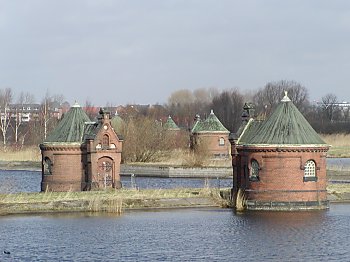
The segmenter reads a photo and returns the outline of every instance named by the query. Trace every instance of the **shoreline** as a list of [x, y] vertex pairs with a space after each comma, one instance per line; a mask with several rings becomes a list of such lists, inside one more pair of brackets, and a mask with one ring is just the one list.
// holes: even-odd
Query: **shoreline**
[[30, 193], [0, 194], [0, 216], [15, 214], [49, 213], [66, 212], [103, 212], [120, 214], [127, 210], [173, 209], [182, 208], [214, 207], [218, 208], [228, 206], [228, 201], [219, 196], [226, 195], [224, 191], [230, 192], [230, 189], [224, 189], [220, 190], [214, 189], [167, 189], [145, 190], [124, 190], [72, 192], [50, 192]]
[[[75, 192], [44, 192], [28, 193], [0, 194], [0, 216], [16, 214], [23, 214], [71, 212], [107, 212], [120, 214], [126, 211], [137, 210], [149, 210], [191, 208], [208, 207], [221, 208], [230, 206], [227, 196], [230, 189], [223, 189], [219, 192], [216, 188], [208, 189], [188, 189], [179, 189], [131, 190]], [[329, 181], [327, 187], [329, 204], [350, 203], [350, 171], [341, 171], [327, 170], [327, 177]], [[41, 172], [40, 162], [12, 162], [0, 161], [0, 170], [34, 171]], [[153, 177], [170, 177], [158, 172], [158, 170], [164, 171], [166, 167], [159, 167], [143, 165], [137, 165], [137, 168], [147, 173], [151, 169], [156, 169], [156, 173], [147, 175]], [[193, 175], [193, 168], [190, 168], [191, 172], [187, 172], [179, 177], [193, 178], [206, 177], [218, 178], [217, 174], [210, 176], [207, 173], [201, 176]], [[197, 173], [202, 174], [203, 169], [197, 167]], [[176, 192], [184, 191], [186, 194], [179, 196]], [[220, 167], [209, 168], [210, 171], [220, 169]], [[143, 176], [142, 173], [135, 172], [135, 176]], [[221, 168], [227, 172], [227, 167]], [[232, 176], [223, 176], [226, 178], [232, 178]], [[121, 195], [128, 191], [128, 195]], [[34, 197], [38, 199], [27, 200]], [[180, 169], [180, 173], [184, 168]]]
[[[120, 214], [131, 211], [147, 211], [156, 210], [194, 208], [233, 208], [229, 200], [230, 188], [222, 189], [188, 189], [172, 189], [138, 190], [106, 191], [72, 192], [48, 192], [28, 193], [0, 194], [0, 216], [16, 215], [43, 214], [70, 213], [82, 212], [87, 213], [103, 213]], [[329, 192], [328, 195], [329, 204], [350, 204], [350, 192], [342, 194], [335, 192]]]

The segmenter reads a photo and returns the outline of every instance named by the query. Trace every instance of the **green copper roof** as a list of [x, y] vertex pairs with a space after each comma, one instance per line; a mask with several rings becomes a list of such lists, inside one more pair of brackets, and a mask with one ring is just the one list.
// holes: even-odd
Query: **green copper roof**
[[83, 132], [84, 134], [84, 128], [85, 122], [90, 122], [89, 118], [83, 110], [78, 104], [74, 104], [70, 109], [64, 116], [62, 120], [58, 124], [56, 128], [49, 134], [44, 143], [50, 142], [55, 143], [71, 143], [82, 142]]
[[264, 121], [258, 121], [251, 119], [249, 121], [242, 133], [237, 144], [266, 145], [326, 145], [326, 144], [315, 131], [301, 113], [291, 101], [286, 94], [286, 95], [276, 109], [270, 116], [269, 118]]
[[171, 117], [170, 115], [167, 120], [164, 124], [163, 127], [168, 130], [180, 130], [180, 129], [176, 124]]
[[225, 132], [229, 133], [229, 132], [223, 125], [213, 112], [212, 110], [211, 112], [207, 119], [203, 120], [205, 121], [197, 120], [197, 121], [192, 129], [192, 133], [211, 132]]
[[122, 128], [125, 123], [125, 122], [117, 113], [111, 120], [111, 124], [113, 128], [116, 132]]

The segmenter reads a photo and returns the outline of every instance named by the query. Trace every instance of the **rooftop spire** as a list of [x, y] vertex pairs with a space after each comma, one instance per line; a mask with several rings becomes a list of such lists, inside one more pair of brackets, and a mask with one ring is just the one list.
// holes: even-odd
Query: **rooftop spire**
[[74, 104], [72, 107], [80, 107], [80, 106], [76, 100]]
[[291, 101], [289, 97], [288, 96], [288, 91], [284, 91], [285, 95], [281, 101], [282, 102], [290, 102]]

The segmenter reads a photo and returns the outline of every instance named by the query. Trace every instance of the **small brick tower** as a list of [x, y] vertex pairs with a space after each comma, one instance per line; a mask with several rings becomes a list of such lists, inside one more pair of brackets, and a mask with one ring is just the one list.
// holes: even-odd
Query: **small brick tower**
[[86, 114], [79, 105], [74, 104], [57, 126], [40, 146], [42, 157], [42, 176], [41, 191], [79, 191], [110, 187], [117, 188], [121, 187], [119, 172], [120, 166], [122, 147], [122, 141], [115, 132], [111, 125], [111, 118], [109, 113], [105, 112], [101, 109], [97, 122], [91, 122]]
[[321, 209], [328, 208], [326, 185], [326, 154], [329, 147], [318, 135], [291, 101], [286, 93], [281, 102], [273, 113], [265, 120], [257, 120], [251, 117], [251, 107], [245, 108], [242, 115], [243, 123], [238, 132], [230, 136], [233, 173], [233, 196], [236, 197], [238, 190], [243, 190], [247, 198], [247, 208], [253, 210], [288, 210]]
[[196, 121], [191, 131], [191, 146], [195, 148], [197, 144], [198, 145], [204, 145], [208, 151], [211, 157], [216, 158], [228, 158], [230, 150], [230, 145], [228, 140], [229, 132], [220, 121], [216, 116], [212, 109], [210, 115], [203, 121], [199, 118], [198, 114], [196, 117]]

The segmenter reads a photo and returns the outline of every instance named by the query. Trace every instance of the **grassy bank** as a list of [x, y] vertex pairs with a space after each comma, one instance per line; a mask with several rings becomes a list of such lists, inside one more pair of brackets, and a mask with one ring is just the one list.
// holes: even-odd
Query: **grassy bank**
[[328, 152], [328, 156], [331, 157], [350, 157], [350, 134], [333, 134], [331, 135], [321, 135], [322, 139], [328, 144], [331, 145], [330, 149]]
[[18, 162], [28, 161], [29, 162], [40, 162], [41, 160], [41, 155], [39, 147], [33, 146], [31, 147], [26, 147], [20, 150], [19, 150], [12, 148], [7, 148], [6, 150], [2, 149], [0, 151], [0, 158], [2, 161], [11, 162], [11, 161]]
[[[177, 149], [162, 155], [164, 157], [160, 157], [158, 161], [150, 163], [128, 163], [131, 164], [150, 165], [165, 166], [176, 166], [193, 167], [197, 166], [212, 167], [227, 167], [231, 166], [231, 159], [225, 159], [215, 160], [205, 157], [197, 156], [190, 151]], [[0, 149], [0, 161], [5, 162], [41, 162], [41, 155], [39, 147], [35, 146], [30, 147], [26, 147], [20, 150], [8, 148], [6, 150]], [[322, 139], [331, 146], [330, 150], [328, 152], [328, 157], [350, 157], [350, 134], [333, 134], [331, 135], [321, 135]]]
[[4, 194], [0, 194], [0, 214], [22, 213], [45, 212], [55, 212], [59, 211], [64, 212], [107, 212], [120, 213], [127, 209], [160, 208], [170, 208], [208, 206], [224, 206], [228, 203], [220, 197], [220, 193], [218, 189], [186, 189], [182, 188], [180, 189], [133, 190], [129, 189], [102, 191], [78, 192], [54, 192], [32, 193]]
[[350, 202], [350, 184], [344, 183], [338, 183], [336, 184], [328, 184], [327, 189], [328, 194], [331, 201], [340, 202]]

